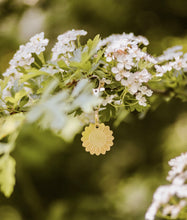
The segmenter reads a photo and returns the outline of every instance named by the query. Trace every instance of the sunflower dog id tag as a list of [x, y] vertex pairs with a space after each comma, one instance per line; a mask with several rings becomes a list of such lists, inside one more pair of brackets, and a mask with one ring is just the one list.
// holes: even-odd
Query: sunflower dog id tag
[[102, 124], [91, 124], [85, 128], [85, 131], [83, 131], [81, 140], [83, 141], [82, 146], [86, 148], [84, 149], [91, 154], [97, 154], [95, 155], [105, 154], [107, 150], [108, 152], [113, 144], [113, 140], [114, 138], [112, 134], [113, 133], [110, 129], [109, 126], [105, 126], [104, 123], [100, 123]]

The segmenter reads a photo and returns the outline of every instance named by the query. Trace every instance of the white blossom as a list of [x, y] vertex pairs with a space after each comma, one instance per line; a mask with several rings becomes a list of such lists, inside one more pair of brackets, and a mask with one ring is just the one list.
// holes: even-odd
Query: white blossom
[[149, 89], [145, 86], [141, 86], [139, 89], [140, 92], [144, 95], [148, 96], [148, 97], [152, 96], [152, 92], [153, 94], [152, 90]]
[[38, 56], [41, 52], [45, 51], [45, 48], [48, 44], [49, 40], [44, 38], [44, 32], [39, 33], [41, 34], [36, 34], [35, 36], [31, 37], [30, 42], [27, 44], [32, 48], [31, 51], [32, 53], [36, 53]]
[[141, 106], [146, 106], [146, 104], [147, 106], [146, 101], [145, 97], [142, 96], [142, 92], [141, 94], [140, 92], [136, 94], [136, 98]]
[[148, 69], [143, 69], [142, 71], [134, 73], [134, 76], [137, 81], [141, 83], [145, 82], [146, 84], [150, 79], [151, 81], [152, 75], [146, 70]]
[[[135, 95], [136, 93], [136, 96], [135, 96], [138, 101], [139, 104], [143, 106], [146, 106], [146, 98], [143, 96], [145, 95], [149, 97], [152, 96], [152, 91], [145, 86], [142, 86], [143, 83], [147, 83], [150, 79], [151, 81], [152, 75], [145, 69], [141, 70], [143, 71], [134, 72], [136, 73], [131, 73], [128, 71], [121, 70], [116, 67], [113, 67], [111, 71], [114, 73], [115, 73], [115, 77], [116, 81], [120, 81], [122, 85], [126, 87], [131, 95]], [[122, 66], [122, 65], [120, 66], [121, 68]], [[141, 94], [141, 99], [140, 97]], [[119, 67], [119, 65], [117, 66]]]
[[58, 60], [59, 56], [60, 55], [64, 55], [66, 54], [69, 58], [71, 57], [70, 53], [74, 51], [76, 47], [75, 42], [76, 41], [78, 36], [83, 36], [87, 34], [87, 32], [83, 30], [74, 30], [74, 29], [72, 30], [67, 32], [63, 34], [58, 36], [58, 40], [54, 47], [52, 49], [52, 61], [54, 61]]
[[2, 75], [5, 77], [10, 77], [8, 76], [15, 78], [13, 79], [18, 79], [24, 74], [18, 71], [17, 70], [15, 67], [11, 66], [10, 67], [6, 69], [6, 70]]
[[13, 60], [10, 60], [9, 64], [11, 65], [9, 66], [15, 67], [13, 68], [20, 66], [28, 66], [32, 64], [34, 61], [34, 57], [33, 59], [31, 52], [32, 54], [31, 50], [32, 52], [30, 45], [21, 45], [19, 49], [14, 55], [12, 59]]
[[[187, 185], [181, 185], [183, 186], [175, 185], [167, 185], [163, 186], [160, 186], [156, 191], [154, 194], [153, 199], [153, 201], [146, 214], [145, 217], [146, 220], [154, 220], [157, 212], [162, 205], [168, 205], [166, 204], [170, 201], [171, 197], [176, 196], [181, 199], [186, 198], [187, 198]], [[186, 205], [186, 202], [184, 205], [183, 203], [181, 204], [179, 203], [180, 210], [176, 210], [178, 211], [177, 214], [178, 214], [182, 207]], [[167, 212], [165, 210], [165, 212], [163, 214]], [[176, 214], [176, 213], [177, 212], [173, 213]]]
[[[167, 185], [161, 186], [155, 192], [153, 197], [153, 201], [146, 214], [145, 217], [146, 220], [154, 220], [157, 213], [160, 208], [163, 207], [162, 212], [163, 216], [171, 215], [172, 218], [177, 218], [178, 215], [183, 207], [187, 206], [187, 184], [185, 184], [187, 179], [187, 153], [182, 153], [181, 155], [169, 161], [169, 165], [171, 166], [171, 169], [168, 174], [167, 181], [171, 181], [171, 185]], [[171, 204], [169, 203], [172, 197], [176, 196], [179, 200], [179, 204]]]
[[112, 67], [111, 71], [115, 74], [119, 72], [118, 68], [116, 67]]
[[163, 76], [164, 73], [168, 71], [175, 70], [179, 71], [183, 69], [185, 71], [186, 71], [187, 65], [187, 58], [185, 54], [184, 55], [182, 51], [179, 50], [182, 50], [182, 46], [175, 46], [171, 48], [169, 48], [163, 52], [163, 53], [161, 56], [157, 57], [157, 61], [162, 64], [159, 65], [161, 66], [155, 65], [155, 68], [157, 71], [156, 75], [159, 76]]
[[171, 65], [168, 63], [169, 64], [161, 65], [156, 65], [154, 66], [156, 70], [156, 76], [161, 77], [165, 74], [164, 73], [168, 72], [166, 71], [171, 71], [172, 69]]
[[39, 34], [37, 34], [31, 38], [29, 42], [27, 44], [23, 45], [20, 46], [19, 49], [14, 55], [12, 59], [9, 63], [12, 68], [15, 68], [19, 66], [27, 66], [31, 65], [34, 61], [34, 58], [32, 57], [32, 53], [36, 53], [38, 55], [45, 50], [45, 46], [46, 47], [48, 43], [48, 39], [44, 39], [44, 34], [43, 32]]
[[164, 61], [173, 60], [175, 57], [180, 56], [183, 54], [181, 51], [178, 51], [182, 49], [182, 46], [175, 46], [170, 48], [169, 48], [163, 52], [163, 55], [162, 55], [158, 57], [157, 56], [158, 61], [162, 61], [160, 62]]
[[169, 62], [169, 63], [172, 68], [176, 70], [181, 70], [182, 68], [186, 68], [187, 65], [186, 64], [187, 59], [183, 59], [182, 57], [178, 56], [176, 56], [174, 60], [175, 61]]
[[184, 200], [182, 200], [178, 203], [180, 204], [174, 205], [169, 205], [169, 204], [164, 207], [163, 211], [163, 215], [165, 216], [170, 215], [172, 219], [173, 218], [177, 218], [178, 215], [182, 208], [186, 206], [187, 202]]
[[184, 171], [182, 172], [175, 177], [172, 182], [172, 184], [178, 185], [182, 185], [185, 184], [185, 183], [187, 179], [187, 171]]
[[108, 56], [107, 58], [106, 56], [106, 61], [109, 62], [113, 61], [112, 60], [112, 57]]
[[[135, 36], [132, 33], [128, 34], [122, 33], [124, 34], [112, 35], [105, 39], [100, 42], [100, 47], [106, 46], [105, 52], [106, 62], [110, 63], [113, 59], [117, 64], [111, 67], [111, 72], [114, 74], [115, 80], [121, 82], [121, 86], [122, 85], [127, 88], [130, 94], [138, 98], [138, 103], [143, 106], [146, 106], [146, 100], [145, 96], [149, 97], [153, 94], [151, 90], [147, 90], [142, 93], [140, 88], [145, 83], [152, 79], [152, 75], [148, 71], [146, 68], [138, 70], [140, 60], [146, 63], [151, 63], [151, 65], [157, 65], [157, 60], [141, 49], [140, 46], [141, 44], [148, 45], [149, 43], [147, 39], [141, 36]], [[131, 69], [137, 69], [136, 73]], [[141, 98], [139, 97], [141, 93]]]
[[[187, 167], [187, 153], [182, 153], [181, 155], [175, 158], [170, 160], [169, 163], [170, 167], [171, 165], [171, 170], [169, 171], [167, 179], [168, 181], [172, 181], [175, 180], [176, 177], [182, 173], [184, 172]], [[186, 174], [185, 175], [186, 177]]]
[[[24, 74], [20, 71], [18, 71], [18, 68], [21, 67], [27, 68], [34, 62], [34, 58], [32, 55], [32, 53], [36, 53], [38, 55], [45, 50], [45, 46], [47, 46], [49, 40], [44, 38], [44, 34], [43, 32], [39, 34], [37, 34], [31, 38], [29, 42], [24, 45], [22, 45], [20, 46], [18, 51], [14, 54], [13, 58], [11, 59], [9, 63], [10, 65], [2, 75], [5, 77], [3, 78], [9, 77], [9, 80], [6, 86], [2, 92], [2, 100], [4, 100], [5, 102], [6, 97], [11, 97], [11, 89], [14, 85], [15, 81], [20, 79], [23, 75]], [[24, 88], [28, 93], [31, 92], [31, 89], [27, 87], [26, 83], [24, 83], [23, 86]]]

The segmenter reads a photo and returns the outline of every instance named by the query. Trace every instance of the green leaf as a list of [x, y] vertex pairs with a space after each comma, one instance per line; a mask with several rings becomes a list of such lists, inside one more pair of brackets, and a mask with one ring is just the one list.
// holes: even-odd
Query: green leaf
[[18, 69], [17, 70], [22, 73], [27, 74], [27, 72], [24, 67], [20, 66], [16, 68]]
[[85, 47], [83, 51], [82, 56], [81, 63], [84, 63], [90, 59], [97, 51], [97, 46], [100, 40], [100, 36], [98, 35], [96, 35], [96, 36], [93, 40], [89, 39], [86, 46]]
[[149, 109], [149, 107], [148, 103], [146, 107], [145, 105], [145, 107], [138, 104], [137, 102], [137, 104], [131, 103], [133, 104], [129, 106], [129, 110], [132, 112], [136, 110], [137, 112], [141, 112], [146, 110], [148, 107]]
[[38, 88], [36, 94], [43, 94], [46, 89], [54, 79], [53, 79], [49, 77], [47, 79], [42, 82], [39, 89]]
[[7, 97], [6, 96], [5, 101], [13, 104], [15, 103], [15, 99], [12, 97]]
[[4, 90], [7, 85], [7, 84], [10, 79], [10, 77], [5, 77], [4, 80], [0, 80], [0, 86], [1, 92]]
[[20, 101], [19, 104], [19, 105], [21, 108], [28, 103], [29, 99], [29, 97], [27, 96], [23, 96]]
[[18, 114], [14, 114], [0, 119], [0, 140], [8, 135], [12, 134], [13, 132], [14, 134], [17, 129], [18, 131], [18, 128], [22, 123], [24, 121], [25, 117], [23, 113], [16, 113]]
[[87, 43], [89, 56], [91, 57], [94, 53], [96, 53], [97, 46], [100, 40], [100, 35], [96, 35], [94, 39], [93, 40], [89, 39]]
[[105, 73], [103, 71], [99, 70], [95, 71], [95, 74], [99, 76], [100, 78], [104, 78], [105, 77]]
[[111, 118], [115, 117], [116, 110], [115, 107], [111, 106], [113, 105], [107, 104], [106, 108], [103, 110], [99, 111], [100, 120], [103, 122], [108, 122]]
[[27, 95], [27, 92], [23, 89], [21, 90], [15, 94], [15, 97], [7, 97], [5, 98], [6, 102], [12, 103], [14, 108], [18, 105], [19, 105], [19, 101], [25, 96]]
[[32, 53], [33, 58], [34, 57], [36, 64], [40, 67], [42, 67], [42, 62], [38, 55], [36, 53]]
[[15, 96], [16, 93], [23, 89], [23, 84], [20, 84], [18, 80], [15, 80], [13, 85], [11, 89], [11, 95], [14, 96]]
[[46, 72], [38, 70], [34, 68], [31, 69], [26, 71], [30, 74], [24, 75], [22, 76], [20, 82], [22, 83], [28, 81], [30, 79], [41, 75], [45, 75], [49, 76], [50, 74]]
[[6, 197], [10, 197], [13, 191], [15, 183], [15, 169], [16, 163], [14, 159], [9, 155], [6, 154], [0, 158], [0, 187], [2, 192], [3, 192]]
[[23, 97], [28, 94], [27, 93], [24, 89], [22, 90], [21, 90], [17, 93], [15, 95], [15, 99], [17, 103], [22, 97]]
[[68, 67], [64, 60], [61, 60], [57, 62], [58, 66], [63, 69], [68, 69]]
[[105, 49], [101, 50], [99, 50], [96, 57], [95, 63], [98, 63], [102, 56], [103, 56]]
[[82, 63], [78, 62], [71, 62], [70, 65], [72, 67], [81, 69], [85, 71], [89, 71], [91, 67], [91, 62], [89, 61], [85, 62], [80, 62]]
[[147, 51], [147, 47], [143, 47], [142, 49], [143, 50], [141, 51], [146, 53]]

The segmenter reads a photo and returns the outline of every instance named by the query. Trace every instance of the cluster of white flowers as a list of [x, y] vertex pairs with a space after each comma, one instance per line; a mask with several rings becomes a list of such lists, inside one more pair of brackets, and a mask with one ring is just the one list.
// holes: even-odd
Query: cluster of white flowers
[[62, 60], [63, 58], [66, 62], [68, 57], [69, 59], [71, 56], [71, 54], [70, 53], [74, 51], [76, 48], [76, 46], [75, 41], [76, 41], [78, 36], [83, 36], [87, 34], [87, 32], [83, 30], [76, 30], [72, 29], [74, 30], [68, 31], [63, 34], [58, 36], [58, 40], [54, 47], [52, 49], [52, 61], [57, 61], [60, 55], [63, 55]]
[[6, 69], [6, 70], [2, 75], [5, 77], [9, 77], [9, 76], [15, 79], [15, 80], [20, 78], [23, 74], [24, 73], [19, 72], [16, 68], [18, 67], [11, 66], [10, 67]]
[[[133, 43], [137, 45], [138, 44], [142, 44], [147, 46], [149, 43], [149, 42], [146, 37], [140, 36], [136, 36], [132, 33], [127, 34], [125, 33], [121, 34], [115, 34], [111, 35], [108, 37], [102, 40], [99, 45], [100, 47], [105, 45], [109, 43], [113, 45], [114, 46], [113, 49], [111, 47], [111, 53], [118, 45], [119, 49], [121, 45], [122, 46], [127, 47], [125, 46], [129, 43]], [[110, 50], [109, 48], [108, 50]]]
[[157, 76], [164, 76], [162, 75], [168, 71], [170, 71], [173, 69], [179, 71], [182, 69], [185, 71], [187, 71], [187, 53], [183, 54], [183, 52], [179, 50], [182, 50], [182, 46], [175, 46], [173, 47], [168, 49], [164, 51], [164, 52], [161, 56], [157, 57], [157, 61], [160, 63], [162, 63], [162, 65], [155, 65], [156, 73]]
[[[149, 97], [152, 95], [152, 91], [151, 90], [146, 87], [148, 86], [143, 86], [142, 83], [147, 83], [152, 77], [152, 76], [146, 69], [142, 69], [144, 70], [138, 72], [132, 73], [128, 72], [128, 76], [127, 74], [124, 74], [126, 78], [122, 78], [120, 74], [120, 77], [118, 72], [115, 76], [115, 77], [117, 81], [120, 81], [121, 79], [121, 84], [127, 88], [128, 88], [129, 93], [136, 96], [136, 100], [137, 99], [139, 104], [143, 106], [146, 106], [146, 98], [143, 96], [145, 95]], [[112, 70], [113, 72], [113, 69]]]
[[41, 34], [37, 34], [30, 39], [30, 43], [29, 41], [26, 45], [28, 44], [31, 48], [32, 47], [31, 51], [29, 52], [33, 53], [36, 53], [38, 56], [41, 52], [45, 51], [45, 48], [48, 44], [49, 40], [45, 38], [44, 37], [44, 32], [39, 33]]
[[[172, 218], [176, 218], [183, 207], [187, 206], [187, 184], [185, 184], [187, 179], [187, 153], [183, 153], [182, 155], [170, 160], [168, 164], [172, 167], [168, 174], [167, 181], [171, 181], [171, 185], [160, 186], [155, 192], [153, 197], [153, 201], [147, 212], [145, 216], [146, 220], [154, 220], [157, 213], [160, 208], [163, 207], [162, 213], [164, 216], [171, 215]], [[168, 204], [170, 200], [173, 196], [175, 196], [180, 199], [179, 203], [176, 205], [170, 205]]]
[[19, 71], [17, 71], [17, 67], [24, 67], [24, 68], [31, 65], [34, 61], [34, 56], [33, 58], [32, 53], [36, 53], [38, 55], [45, 50], [45, 46], [46, 47], [48, 43], [48, 39], [45, 39], [44, 37], [44, 33], [42, 32], [39, 34], [37, 34], [31, 38], [29, 42], [24, 45], [22, 45], [20, 46], [18, 51], [14, 54], [13, 58], [9, 61], [10, 67], [2, 74], [4, 77], [11, 76], [15, 79], [18, 79], [24, 74]]
[[[154, 220], [158, 210], [160, 208], [165, 205], [165, 206], [163, 209], [162, 214], [166, 216], [169, 214], [170, 214], [172, 218], [176, 218], [183, 207], [187, 205], [187, 201], [185, 200], [187, 197], [187, 185], [180, 186], [178, 185], [166, 185], [164, 186], [160, 186], [156, 191], [154, 194], [153, 199], [153, 201], [146, 214], [145, 217], [146, 220]], [[173, 196], [175, 196], [181, 199], [183, 199], [176, 205], [168, 206], [168, 204], [170, 200]], [[170, 207], [170, 209], [167, 208]]]
[[[32, 53], [36, 53], [38, 55], [46, 49], [44, 48], [48, 45], [48, 41], [50, 40], [44, 38], [44, 33], [42, 32], [38, 34], [37, 34], [30, 39], [29, 42], [24, 45], [22, 45], [20, 46], [18, 51], [14, 54], [13, 58], [11, 59], [9, 63], [11, 65], [7, 69], [2, 75], [5, 77], [9, 77], [9, 81], [8, 81], [7, 85], [2, 92], [2, 100], [5, 100], [6, 97], [11, 96], [11, 92], [10, 91], [16, 80], [19, 80], [23, 74], [22, 72], [17, 70], [18, 67], [22, 67], [26, 68], [30, 66], [34, 61], [34, 56], [33, 58]], [[24, 89], [28, 91], [29, 88], [27, 87]], [[5, 104], [2, 105], [5, 107]]]
[[182, 50], [182, 46], [175, 46], [171, 48], [169, 48], [163, 52], [163, 54], [157, 58], [159, 61], [164, 62], [162, 61], [167, 61], [175, 59], [177, 57], [179, 57], [183, 55], [183, 52], [178, 50]]
[[131, 33], [129, 34], [122, 33], [124, 34], [118, 35], [112, 35], [109, 37], [101, 41], [100, 45], [102, 46], [107, 45], [105, 52], [106, 62], [110, 62], [115, 59], [118, 63], [123, 63], [125, 68], [125, 69], [129, 70], [133, 68], [133, 67], [137, 67], [138, 63], [141, 59], [145, 60], [154, 64], [158, 62], [157, 61], [147, 53], [143, 51], [140, 47], [140, 45], [145, 45], [146, 47], [149, 43], [148, 41], [145, 37], [141, 36], [135, 36]]
[[34, 62], [34, 57], [33, 59], [32, 53], [36, 53], [38, 55], [46, 49], [44, 48], [48, 45], [48, 41], [50, 40], [44, 38], [44, 33], [42, 32], [39, 34], [37, 34], [31, 38], [29, 42], [24, 45], [22, 45], [20, 46], [18, 51], [14, 54], [13, 58], [9, 61], [10, 66], [7, 70], [3, 75], [3, 76], [7, 76], [11, 74], [11, 72], [14, 73], [17, 73], [17, 71], [15, 72], [15, 69], [20, 66], [22, 67], [29, 66]]
[[[122, 85], [126, 88], [131, 95], [135, 95], [136, 100], [138, 101], [139, 105], [146, 106], [147, 102], [146, 96], [150, 97], [152, 95], [152, 91], [145, 85], [153, 78], [153, 75], [147, 70], [152, 67], [156, 70], [155, 71], [154, 77], [161, 77], [167, 72], [173, 70], [179, 71], [182, 70], [187, 70], [187, 53], [185, 54], [181, 51], [182, 47], [181, 46], [177, 46], [167, 49], [161, 56], [157, 57], [153, 57], [142, 49], [142, 45], [148, 46], [149, 42], [145, 37], [139, 36], [135, 36], [132, 33], [128, 34], [124, 33], [120, 35], [112, 35], [105, 39], [100, 42], [99, 47], [106, 46], [105, 53], [106, 61], [108, 64], [112, 63], [111, 72], [114, 74], [116, 81], [120, 81]], [[146, 67], [140, 67], [142, 61]]]
[[[141, 106], [146, 106], [148, 97], [152, 96], [153, 91], [149, 89], [147, 83], [155, 77], [162, 77], [167, 71], [176, 70], [187, 69], [187, 55], [180, 51], [183, 47], [177, 46], [164, 51], [163, 55], [156, 58], [147, 53], [143, 47], [149, 44], [148, 40], [142, 36], [136, 36], [132, 33], [128, 34], [124, 33], [109, 36], [109, 37], [100, 41], [96, 49], [98, 50], [105, 46], [104, 56], [106, 60], [105, 65], [106, 69], [110, 71], [115, 78], [116, 81], [120, 82], [123, 87], [124, 85], [124, 92], [127, 92], [134, 96], [133, 100]], [[44, 32], [34, 35], [27, 44], [21, 46], [9, 62], [10, 66], [3, 74], [4, 78], [9, 77], [9, 81], [6, 87], [2, 92], [2, 98], [4, 101], [6, 96], [11, 96], [10, 91], [15, 82], [19, 80], [23, 75], [22, 68], [27, 69], [35, 60], [33, 53], [38, 55], [45, 50], [45, 48], [48, 44], [48, 39], [44, 38]], [[78, 45], [76, 41], [79, 39], [79, 36], [83, 36], [87, 34], [87, 32], [83, 30], [74, 30], [74, 29], [58, 36], [58, 40], [52, 49], [52, 56], [50, 61], [46, 64], [39, 70], [52, 74], [65, 71], [56, 64], [59, 59], [64, 60], [67, 65]], [[121, 105], [122, 100], [117, 99], [116, 95], [108, 95], [102, 105], [107, 105], [107, 103], [113, 103], [117, 105]], [[103, 90], [102, 88], [93, 90], [94, 95], [98, 96]], [[113, 82], [108, 79], [103, 78], [105, 84], [109, 84]], [[28, 91], [28, 87], [26, 87], [24, 82], [24, 89]], [[95, 54], [96, 58], [97, 54]]]
[[186, 182], [187, 178], [187, 153], [182, 153], [181, 155], [169, 161], [169, 165], [171, 166], [171, 170], [169, 171], [167, 179], [168, 181], [172, 181], [173, 184], [182, 185]]
[[147, 106], [145, 96], [152, 96], [152, 91], [142, 84], [147, 83], [147, 82], [152, 79], [152, 75], [148, 71], [147, 69], [136, 71], [132, 69], [138, 69], [138, 65], [140, 61], [144, 61], [153, 65], [157, 63], [156, 59], [152, 57], [147, 53], [143, 51], [140, 47], [140, 45], [148, 45], [149, 43], [147, 39], [141, 36], [135, 37], [132, 33], [128, 34], [123, 33], [122, 35], [113, 35], [105, 39], [101, 42], [101, 46], [107, 45], [105, 52], [106, 61], [109, 63], [115, 60], [115, 65], [111, 68], [111, 72], [115, 75], [115, 79], [121, 82], [121, 84], [127, 88], [129, 93], [135, 96], [139, 104], [143, 106]]
[[172, 218], [176, 219], [182, 208], [183, 208], [187, 205], [187, 201], [182, 199], [177, 205], [169, 205], [169, 204], [164, 207], [163, 212], [164, 216], [170, 215]]
[[156, 76], [158, 77], [162, 77], [164, 74], [165, 73], [172, 70], [172, 68], [170, 64], [168, 63], [167, 63], [163, 65], [157, 65], [157, 64], [154, 66], [156, 71]]

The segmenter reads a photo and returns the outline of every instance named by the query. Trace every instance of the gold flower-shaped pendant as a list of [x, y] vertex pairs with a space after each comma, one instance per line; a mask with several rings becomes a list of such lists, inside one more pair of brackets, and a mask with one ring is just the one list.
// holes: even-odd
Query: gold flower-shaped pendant
[[83, 143], [82, 144], [86, 151], [93, 155], [94, 154], [98, 155], [107, 153], [105, 152], [108, 151], [109, 151], [111, 146], [113, 145], [113, 141], [114, 137], [112, 135], [113, 132], [110, 130], [109, 126], [105, 126], [102, 122], [101, 124], [91, 124], [84, 129], [86, 130], [82, 132], [82, 137], [81, 139]]

